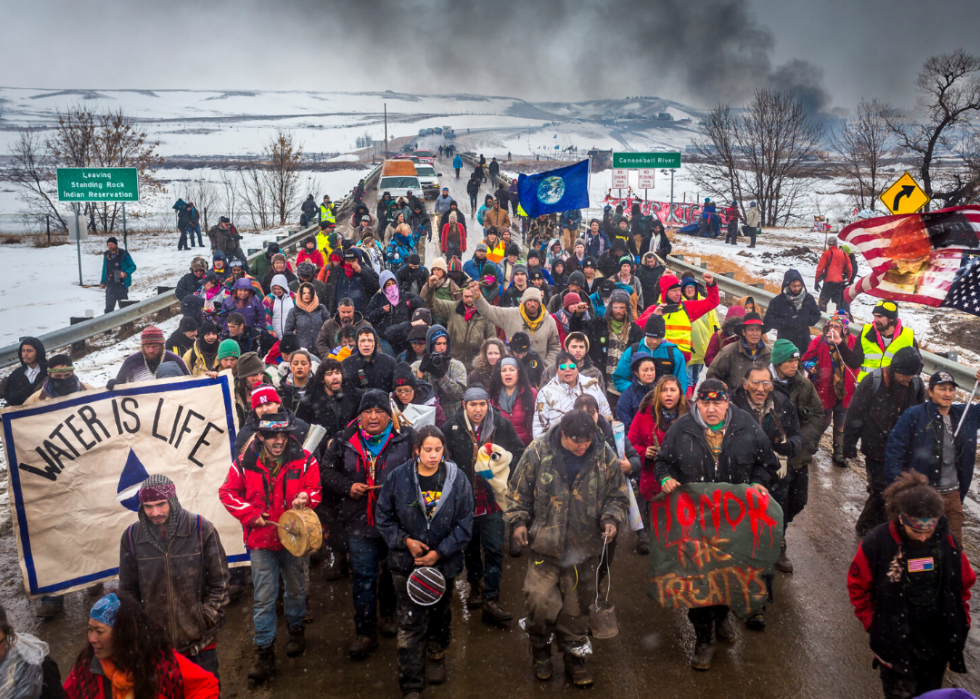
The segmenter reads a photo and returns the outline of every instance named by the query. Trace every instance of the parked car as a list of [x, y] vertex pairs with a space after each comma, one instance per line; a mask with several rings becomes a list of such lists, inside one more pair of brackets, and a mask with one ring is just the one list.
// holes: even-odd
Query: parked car
[[436, 173], [433, 165], [425, 163], [416, 164], [416, 172], [419, 180], [423, 188], [425, 198], [429, 199], [433, 199], [437, 197], [440, 189], [439, 178], [442, 175]]

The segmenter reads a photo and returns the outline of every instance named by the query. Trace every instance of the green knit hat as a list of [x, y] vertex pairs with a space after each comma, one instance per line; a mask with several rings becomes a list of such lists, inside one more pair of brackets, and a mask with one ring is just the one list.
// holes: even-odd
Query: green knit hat
[[229, 338], [222, 341], [219, 346], [217, 358], [219, 361], [222, 359], [231, 357], [240, 358], [240, 348], [238, 344], [235, 340]]
[[799, 359], [801, 355], [798, 348], [790, 341], [785, 339], [778, 339], [774, 344], [771, 353], [771, 362], [775, 367], [787, 361], [794, 359]]

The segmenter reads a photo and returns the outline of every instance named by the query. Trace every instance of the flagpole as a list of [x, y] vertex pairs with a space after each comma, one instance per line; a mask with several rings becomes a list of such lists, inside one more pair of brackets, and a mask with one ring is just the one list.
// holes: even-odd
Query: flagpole
[[980, 380], [976, 380], [969, 399], [966, 404], [964, 410], [956, 430], [954, 433], [954, 439], [957, 437], [959, 432], [962, 427], [973, 399], [975, 396], [980, 386]]

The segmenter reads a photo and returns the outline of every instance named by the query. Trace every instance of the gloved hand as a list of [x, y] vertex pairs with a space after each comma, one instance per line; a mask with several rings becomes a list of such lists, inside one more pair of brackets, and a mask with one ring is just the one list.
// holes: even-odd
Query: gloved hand
[[110, 390], [114, 390], [115, 387], [118, 383], [116, 379], [111, 379], [106, 382], [106, 389]]
[[422, 372], [429, 373], [440, 379], [444, 377], [448, 371], [450, 359], [448, 356], [435, 353], [425, 355], [420, 364], [420, 369]]
[[818, 293], [820, 292], [821, 288], [821, 284], [818, 280], [814, 285], [813, 290]]
[[780, 480], [786, 477], [788, 473], [788, 459], [785, 457], [776, 455], [779, 463], [779, 468], [777, 471], [777, 476]]

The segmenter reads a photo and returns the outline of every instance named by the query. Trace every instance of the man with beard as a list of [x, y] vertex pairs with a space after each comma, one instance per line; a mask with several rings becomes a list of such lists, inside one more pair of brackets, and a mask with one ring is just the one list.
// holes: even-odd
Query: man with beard
[[107, 382], [107, 389], [119, 384], [132, 383], [151, 380], [155, 378], [156, 371], [162, 362], [175, 362], [186, 376], [190, 373], [183, 359], [174, 353], [164, 349], [164, 336], [162, 331], [154, 326], [149, 326], [141, 332], [141, 351], [131, 355], [123, 362], [115, 379]]
[[225, 552], [216, 529], [210, 521], [181, 508], [174, 483], [165, 475], [153, 474], [139, 488], [138, 522], [129, 526], [120, 538], [119, 589], [141, 602], [145, 611], [163, 626], [174, 649], [218, 678], [217, 634], [225, 619], [225, 609], [228, 603], [229, 571]]
[[858, 341], [848, 354], [844, 350], [844, 342], [840, 346], [845, 364], [852, 369], [861, 369], [855, 381], [859, 385], [865, 377], [876, 369], [888, 367], [898, 351], [905, 347], [913, 347], [918, 351], [918, 345], [912, 328], [904, 326], [898, 316], [898, 306], [894, 302], [882, 300], [873, 308], [873, 323], [865, 325], [862, 329]]
[[524, 332], [530, 337], [530, 348], [543, 358], [545, 366], [553, 363], [560, 349], [557, 326], [553, 317], [545, 311], [540, 290], [535, 287], [528, 287], [522, 295], [520, 307], [514, 308], [492, 307], [481, 293], [479, 282], [470, 282], [470, 289], [474, 296], [476, 309], [487, 319], [502, 330], [509, 343], [515, 333]]
[[342, 298], [338, 303], [337, 310], [333, 317], [322, 325], [316, 341], [318, 353], [322, 358], [329, 355], [333, 348], [339, 344], [339, 337], [342, 330], [346, 327], [353, 327], [355, 331], [370, 324], [363, 317], [362, 313], [356, 310], [353, 300], [349, 298]]
[[427, 284], [422, 289], [422, 298], [434, 315], [439, 315], [448, 319], [446, 325], [453, 351], [453, 356], [467, 367], [471, 366], [473, 361], [479, 354], [484, 340], [496, 337], [496, 330], [494, 325], [476, 310], [473, 291], [469, 287], [462, 289], [460, 301], [440, 300], [435, 295], [439, 280], [436, 276], [431, 275]]
[[629, 297], [624, 291], [617, 289], [611, 293], [604, 317], [585, 320], [586, 309], [584, 303], [580, 303], [572, 309], [569, 327], [571, 331], [584, 332], [590, 339], [590, 354], [593, 364], [603, 371], [605, 387], [607, 391], [613, 399], [611, 407], [615, 409], [615, 399], [622, 393], [613, 380], [613, 375], [624, 352], [631, 346], [644, 340], [644, 330], [634, 321], [632, 307]]

